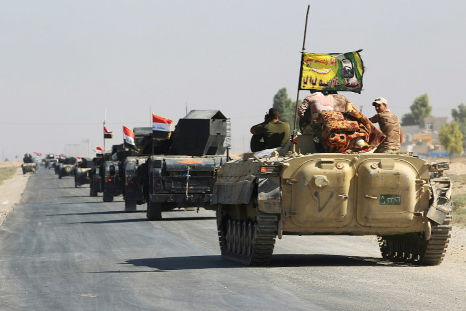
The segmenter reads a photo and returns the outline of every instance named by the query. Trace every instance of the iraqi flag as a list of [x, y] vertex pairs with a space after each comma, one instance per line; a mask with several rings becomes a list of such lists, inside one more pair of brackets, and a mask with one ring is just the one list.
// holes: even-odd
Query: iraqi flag
[[113, 132], [109, 131], [104, 124], [104, 139], [109, 139], [113, 138]]
[[138, 150], [135, 144], [135, 136], [133, 131], [127, 127], [125, 126], [123, 126], [123, 130], [124, 146], [126, 148], [134, 150]]
[[105, 151], [104, 149], [100, 147], [96, 147], [96, 155], [103, 155]]
[[38, 156], [42, 156], [42, 153], [37, 152], [33, 152], [34, 154]]
[[171, 132], [171, 127], [173, 123], [173, 121], [169, 119], [158, 116], [153, 113], [153, 138], [156, 139], [166, 139], [170, 138]]

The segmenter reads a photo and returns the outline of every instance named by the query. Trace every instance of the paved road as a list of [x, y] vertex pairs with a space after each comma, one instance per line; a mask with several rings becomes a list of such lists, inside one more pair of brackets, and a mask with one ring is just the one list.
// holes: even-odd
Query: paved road
[[245, 267], [221, 260], [217, 241], [214, 213], [210, 211], [193, 212], [185, 211], [165, 212], [163, 221], [147, 222], [144, 213], [123, 213], [124, 204], [120, 197], [114, 203], [103, 203], [100, 198], [88, 197], [89, 187], [75, 188], [71, 177], [60, 180], [51, 171], [42, 169], [31, 178], [22, 200], [0, 228], [0, 310], [425, 310], [464, 310], [466, 303], [466, 265], [447, 259], [442, 265], [435, 267], [416, 267], [393, 265], [381, 260], [376, 242], [366, 237], [285, 237], [277, 242], [272, 264], [268, 267]]

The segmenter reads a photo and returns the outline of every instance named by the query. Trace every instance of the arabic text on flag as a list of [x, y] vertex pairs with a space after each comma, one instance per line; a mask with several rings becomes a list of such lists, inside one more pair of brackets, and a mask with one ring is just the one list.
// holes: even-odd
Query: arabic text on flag
[[323, 91], [351, 91], [360, 93], [363, 85], [362, 80], [364, 72], [364, 68], [362, 60], [358, 51], [340, 54], [309, 54], [303, 53], [302, 56], [299, 90], [306, 90], [304, 89]]

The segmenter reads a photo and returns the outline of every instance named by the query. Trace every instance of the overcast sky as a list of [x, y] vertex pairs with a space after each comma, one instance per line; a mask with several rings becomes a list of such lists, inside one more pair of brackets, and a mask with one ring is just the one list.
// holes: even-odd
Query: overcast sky
[[[372, 1], [295, 1], [273, 0], [261, 1], [185, 0], [117, 1], [81, 0], [71, 1], [29, 0], [0, 0], [0, 127], [2, 134], [1, 155], [11, 158], [28, 152], [59, 153], [78, 149], [87, 157], [87, 139], [91, 150], [102, 145], [102, 124], [106, 110], [107, 127], [114, 132], [114, 139], [105, 141], [107, 146], [122, 143], [122, 127], [150, 126], [151, 111], [176, 122], [185, 115], [186, 109], [218, 109], [231, 120], [233, 151], [241, 151], [249, 146], [249, 128], [262, 120], [278, 90], [286, 86], [290, 98], [296, 99], [300, 58], [307, 5], [311, 3], [306, 50], [314, 53], [345, 52], [363, 49], [361, 55], [366, 69], [362, 94], [344, 93], [357, 107], [363, 106], [363, 113], [372, 116], [375, 112], [371, 104], [374, 98], [381, 96], [387, 98], [389, 108], [401, 118], [417, 96], [428, 92], [434, 116], [451, 117], [451, 110], [466, 102], [462, 75], [466, 73], [465, 51], [466, 1]], [[300, 99], [309, 93], [301, 90]]]

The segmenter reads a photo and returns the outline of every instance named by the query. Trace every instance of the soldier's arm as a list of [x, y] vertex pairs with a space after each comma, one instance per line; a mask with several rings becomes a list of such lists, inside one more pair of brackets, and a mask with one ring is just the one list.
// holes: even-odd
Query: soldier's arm
[[372, 117], [368, 119], [373, 123], [378, 123], [379, 119], [379, 115], [377, 114]]

